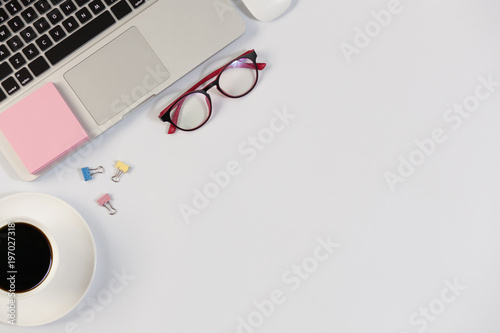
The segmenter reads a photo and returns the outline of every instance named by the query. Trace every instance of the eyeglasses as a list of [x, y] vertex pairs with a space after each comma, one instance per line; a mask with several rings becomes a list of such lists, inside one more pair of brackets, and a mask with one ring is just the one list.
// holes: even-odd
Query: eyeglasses
[[[257, 55], [254, 50], [250, 50], [239, 56], [220, 68], [212, 72], [192, 87], [167, 107], [159, 114], [159, 118], [164, 122], [170, 123], [169, 134], [174, 133], [176, 129], [187, 131], [192, 131], [197, 129], [204, 125], [210, 117], [212, 112], [212, 103], [208, 90], [215, 86], [224, 95], [231, 98], [237, 98], [242, 97], [249, 93], [255, 86], [258, 80], [258, 71], [264, 69], [266, 64], [256, 62]], [[198, 88], [215, 77], [215, 80], [202, 89]]]

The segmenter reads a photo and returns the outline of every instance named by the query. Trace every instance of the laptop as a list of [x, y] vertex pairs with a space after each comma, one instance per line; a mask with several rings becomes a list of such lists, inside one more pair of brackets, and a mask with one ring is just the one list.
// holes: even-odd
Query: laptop
[[69, 155], [98, 136], [197, 66], [243, 34], [245, 30], [245, 23], [230, 0], [2, 0], [0, 5], [0, 150], [21, 179], [28, 181], [34, 180]]

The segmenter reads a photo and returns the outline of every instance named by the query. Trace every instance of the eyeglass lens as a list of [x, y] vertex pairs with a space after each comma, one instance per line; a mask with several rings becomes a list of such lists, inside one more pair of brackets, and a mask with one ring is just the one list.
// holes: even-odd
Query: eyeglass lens
[[239, 97], [249, 92], [255, 86], [257, 79], [257, 69], [254, 63], [249, 59], [243, 58], [234, 61], [226, 67], [224, 71], [220, 74], [219, 81], [219, 87], [222, 91], [224, 93], [232, 97]]
[[211, 110], [210, 102], [207, 96], [202, 92], [195, 92], [187, 95], [176, 103], [171, 112], [171, 118], [174, 125], [179, 128], [185, 130], [192, 130], [197, 128], [204, 124], [209, 118]]
[[[196, 91], [185, 96], [174, 105], [170, 112], [170, 116], [173, 123], [176, 127], [185, 130], [193, 130], [203, 125], [209, 119], [211, 112], [210, 98], [201, 91]], [[239, 97], [249, 92], [255, 86], [257, 79], [257, 69], [255, 64], [250, 59], [242, 58], [230, 63], [219, 76], [219, 89], [225, 94], [232, 97]]]

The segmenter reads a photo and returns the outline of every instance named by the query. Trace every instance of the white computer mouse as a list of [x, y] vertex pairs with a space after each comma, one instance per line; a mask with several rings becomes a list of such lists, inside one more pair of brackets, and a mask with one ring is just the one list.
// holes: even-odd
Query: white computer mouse
[[262, 21], [269, 21], [276, 18], [280, 15], [290, 6], [291, 0], [241, 0], [255, 18]]

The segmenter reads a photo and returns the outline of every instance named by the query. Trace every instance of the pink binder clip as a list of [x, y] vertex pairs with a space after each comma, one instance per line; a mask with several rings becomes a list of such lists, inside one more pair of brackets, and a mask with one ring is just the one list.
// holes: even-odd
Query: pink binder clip
[[108, 213], [111, 215], [113, 215], [118, 211], [110, 204], [111, 197], [107, 193], [97, 200], [99, 204], [100, 205], [108, 209]]

